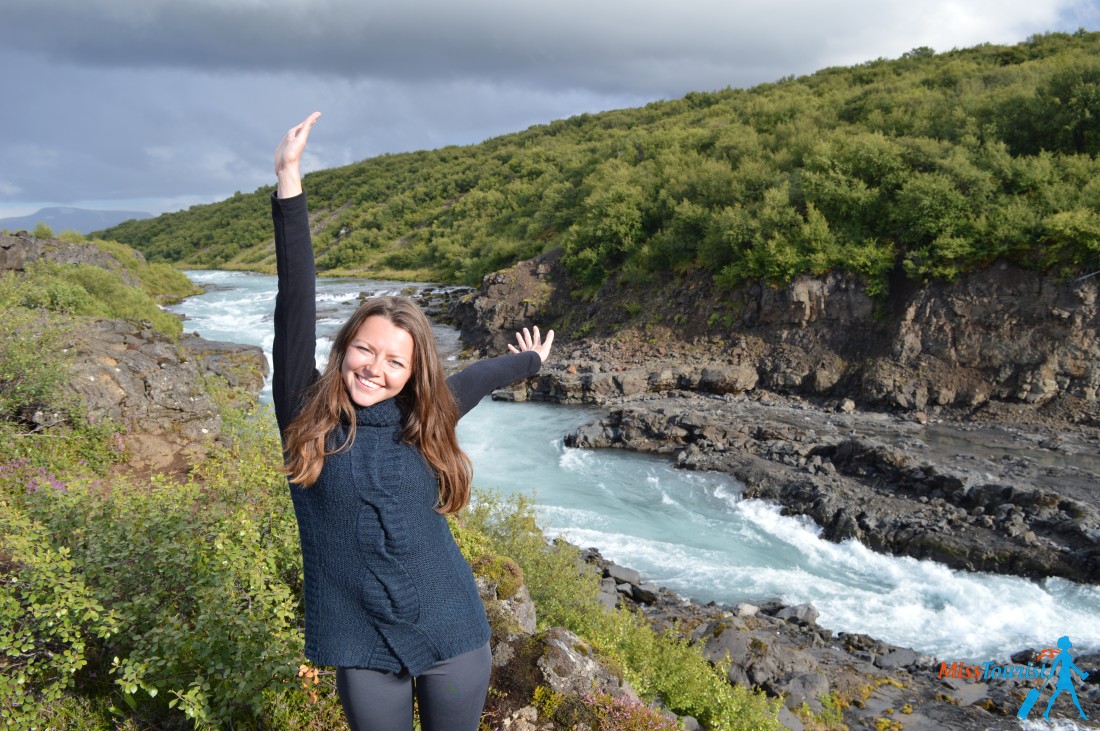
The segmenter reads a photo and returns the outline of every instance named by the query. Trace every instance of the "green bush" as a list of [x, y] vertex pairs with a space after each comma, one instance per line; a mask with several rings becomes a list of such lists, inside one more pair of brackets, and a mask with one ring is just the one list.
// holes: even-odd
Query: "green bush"
[[[279, 450], [270, 425], [244, 414], [229, 415], [227, 440], [213, 449], [198, 480], [74, 478], [75, 465], [65, 478], [24, 458], [0, 464], [0, 495], [5, 518], [0, 555], [12, 557], [0, 566], [4, 586], [23, 586], [22, 593], [6, 594], [0, 607], [0, 625], [19, 631], [21, 618], [38, 615], [49, 599], [30, 591], [38, 586], [57, 586], [65, 594], [52, 600], [73, 617], [73, 629], [48, 618], [43, 621], [74, 648], [67, 654], [56, 654], [61, 640], [39, 631], [33, 641], [55, 653], [58, 660], [45, 663], [46, 671], [11, 690], [17, 698], [9, 704], [33, 705], [41, 714], [65, 692], [71, 707], [73, 690], [97, 699], [141, 723], [173, 724], [186, 717], [196, 728], [261, 727], [267, 714], [307, 707], [295, 677], [301, 658], [300, 560], [294, 521], [284, 478], [275, 471]], [[28, 584], [24, 575], [33, 568], [38, 584]], [[96, 639], [96, 653], [87, 652], [88, 638]], [[114, 689], [101, 687], [105, 678], [113, 679]], [[20, 639], [14, 646], [21, 650], [29, 641]]]
[[127, 285], [118, 272], [91, 265], [41, 262], [28, 268], [26, 275], [27, 281], [20, 304], [26, 307], [67, 314], [149, 322], [159, 331], [172, 338], [177, 338], [183, 329], [179, 318], [161, 309], [153, 298], [144, 290]]
[[147, 263], [144, 257], [132, 248], [116, 242], [96, 239], [90, 244], [109, 254], [140, 282], [145, 293], [159, 302], [173, 302], [198, 293], [202, 291], [179, 270], [167, 263]]
[[27, 310], [21, 303], [36, 289], [34, 284], [11, 272], [2, 272], [0, 276], [0, 420], [17, 417], [24, 407], [63, 407], [58, 392], [64, 380], [68, 363], [61, 346], [66, 328], [65, 324], [50, 315]]
[[[76, 673], [86, 666], [95, 645], [107, 641], [119, 628], [118, 618], [99, 602], [67, 547], [51, 545], [44, 526], [25, 514], [4, 493], [0, 493], [0, 668], [0, 717], [6, 727], [38, 729], [43, 719], [51, 715], [63, 700], [63, 694], [74, 686]], [[23, 488], [52, 492], [64, 488], [58, 481], [41, 485], [32, 482]], [[9, 464], [0, 466], [0, 484], [11, 481], [17, 469]]]
[[655, 632], [641, 617], [623, 609], [608, 611], [597, 601], [600, 581], [593, 568], [584, 563], [575, 547], [563, 541], [547, 542], [535, 519], [531, 502], [521, 497], [506, 501], [497, 496], [478, 493], [474, 504], [458, 522], [459, 543], [470, 560], [475, 561], [487, 551], [509, 556], [520, 565], [536, 608], [539, 627], [563, 626], [581, 636], [614, 665], [620, 667], [634, 688], [647, 700], [660, 699], [669, 709], [681, 715], [691, 715], [713, 730], [726, 731], [737, 729], [780, 729], [774, 705], [761, 694], [728, 684], [724, 668], [712, 666], [702, 656], [699, 648], [677, 638]]

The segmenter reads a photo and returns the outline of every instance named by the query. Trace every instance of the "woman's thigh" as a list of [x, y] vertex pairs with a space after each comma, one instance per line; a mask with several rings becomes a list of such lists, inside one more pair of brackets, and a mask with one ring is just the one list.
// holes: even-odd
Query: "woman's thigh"
[[412, 679], [407, 672], [397, 674], [358, 668], [337, 668], [336, 674], [337, 688], [344, 713], [351, 731], [411, 731], [413, 724], [413, 692]]
[[417, 701], [422, 731], [476, 731], [483, 711], [489, 680], [491, 665], [491, 653], [487, 644], [479, 648], [437, 663], [415, 679]]

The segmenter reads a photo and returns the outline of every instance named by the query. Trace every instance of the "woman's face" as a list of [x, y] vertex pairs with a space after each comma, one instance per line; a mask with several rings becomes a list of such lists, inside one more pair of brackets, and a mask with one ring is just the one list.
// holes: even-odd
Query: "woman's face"
[[341, 367], [341, 376], [351, 399], [357, 406], [370, 406], [395, 396], [400, 393], [412, 374], [414, 347], [413, 338], [409, 333], [381, 315], [374, 315], [367, 318], [355, 333], [344, 355]]

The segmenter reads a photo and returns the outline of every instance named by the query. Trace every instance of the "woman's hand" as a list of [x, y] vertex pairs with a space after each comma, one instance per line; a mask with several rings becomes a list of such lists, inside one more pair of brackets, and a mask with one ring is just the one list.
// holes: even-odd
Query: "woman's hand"
[[302, 122], [289, 130], [279, 144], [274, 155], [274, 168], [278, 179], [277, 198], [286, 198], [298, 195], [302, 192], [300, 168], [300, 160], [305, 149], [309, 134], [314, 124], [321, 115], [321, 112], [314, 112]]
[[540, 362], [545, 362], [550, 353], [554, 337], [554, 331], [549, 329], [545, 341], [543, 341], [538, 326], [533, 327], [533, 334], [525, 327], [521, 332], [516, 332], [516, 339], [519, 346], [508, 345], [509, 352], [516, 353], [529, 350], [537, 352], [540, 357]]

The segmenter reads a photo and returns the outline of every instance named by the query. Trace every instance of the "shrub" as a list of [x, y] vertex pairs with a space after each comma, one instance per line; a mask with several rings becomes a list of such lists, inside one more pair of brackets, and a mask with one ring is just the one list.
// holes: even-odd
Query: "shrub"
[[7, 727], [32, 728], [61, 702], [63, 693], [73, 687], [75, 674], [87, 664], [90, 647], [98, 641], [106, 641], [119, 629], [118, 619], [99, 602], [65, 546], [53, 546], [42, 524], [27, 516], [0, 493], [0, 665], [0, 715]]
[[16, 417], [24, 407], [59, 405], [59, 388], [64, 381], [67, 364], [60, 344], [65, 331], [64, 325], [52, 316], [32, 312], [21, 306], [21, 301], [34, 288], [14, 273], [0, 273], [0, 419]]
[[76, 264], [64, 265], [51, 262], [40, 262], [27, 269], [27, 283], [20, 304], [26, 307], [68, 314], [150, 322], [157, 330], [174, 339], [182, 332], [182, 324], [177, 317], [161, 309], [153, 298], [143, 290], [127, 285], [118, 272], [91, 265]]
[[644, 704], [626, 697], [614, 697], [604, 693], [585, 694], [584, 702], [591, 710], [596, 721], [597, 731], [677, 731], [679, 727], [676, 721], [668, 718]]
[[[0, 493], [5, 520], [1, 544], [20, 572], [33, 565], [39, 584], [65, 592], [50, 605], [37, 594], [4, 594], [0, 620], [6, 627], [13, 616], [41, 616], [55, 634], [64, 628], [73, 651], [44, 662], [47, 673], [32, 677], [13, 691], [23, 706], [31, 702], [40, 714], [47, 695], [52, 703], [69, 691], [104, 692], [74, 681], [72, 671], [87, 658], [88, 637], [97, 639], [98, 649], [85, 677], [114, 678], [113, 705], [146, 723], [162, 724], [187, 717], [198, 728], [240, 727], [262, 722], [269, 709], [281, 717], [302, 704], [294, 677], [301, 659], [300, 562], [293, 516], [283, 478], [274, 469], [279, 453], [268, 426], [243, 416], [226, 421], [244, 431], [227, 435], [226, 444], [213, 449], [201, 477], [180, 482], [157, 476], [147, 480], [61, 478], [26, 459], [8, 463], [0, 472]], [[34, 639], [53, 653], [61, 641], [39, 631]], [[72, 618], [73, 630], [51, 618], [57, 610]], [[17, 575], [7, 567], [4, 578]], [[220, 470], [221, 461], [234, 465]]]

